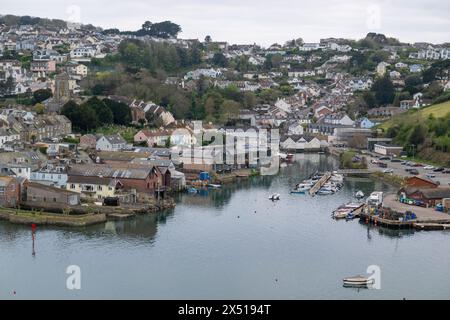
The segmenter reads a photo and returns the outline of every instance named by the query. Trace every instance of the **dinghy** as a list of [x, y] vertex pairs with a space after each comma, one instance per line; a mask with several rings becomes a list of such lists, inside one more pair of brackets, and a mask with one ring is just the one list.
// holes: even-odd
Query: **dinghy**
[[349, 203], [342, 205], [332, 212], [332, 217], [335, 219], [352, 219], [360, 215], [360, 214], [364, 207], [364, 203]]
[[370, 285], [374, 284], [374, 279], [370, 279], [366, 277], [358, 275], [359, 276], [348, 277], [343, 279], [344, 288], [345, 287], [366, 287]]
[[303, 194], [310, 189], [311, 189], [312, 185], [311, 183], [299, 183], [301, 184], [297, 184], [295, 188], [292, 191], [291, 189], [291, 193]]
[[364, 196], [364, 193], [360, 190], [355, 193], [355, 197], [358, 199], [360, 199], [364, 198], [365, 194]]
[[276, 201], [276, 200], [280, 200], [280, 195], [277, 193], [272, 194], [269, 198], [269, 200]]

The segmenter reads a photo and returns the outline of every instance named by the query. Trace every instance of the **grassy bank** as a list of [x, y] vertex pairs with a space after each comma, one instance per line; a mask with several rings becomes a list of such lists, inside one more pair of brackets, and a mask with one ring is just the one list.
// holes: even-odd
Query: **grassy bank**
[[360, 155], [355, 151], [344, 151], [344, 152], [340, 154], [340, 167], [343, 169], [367, 169], [367, 161], [365, 157]]
[[378, 128], [382, 129], [386, 137], [392, 138], [394, 143], [402, 146], [409, 156], [414, 156], [419, 161], [430, 163], [441, 166], [450, 166], [450, 101], [445, 102], [420, 109], [413, 109], [393, 117], [389, 120], [381, 124]]
[[106, 214], [96, 214], [74, 215], [55, 214], [46, 212], [0, 208], [0, 218], [16, 224], [30, 224], [34, 223], [38, 225], [51, 225], [58, 226], [81, 227], [106, 222]]
[[370, 176], [376, 179], [399, 188], [403, 185], [405, 179], [406, 178], [395, 175], [381, 172], [375, 172]]

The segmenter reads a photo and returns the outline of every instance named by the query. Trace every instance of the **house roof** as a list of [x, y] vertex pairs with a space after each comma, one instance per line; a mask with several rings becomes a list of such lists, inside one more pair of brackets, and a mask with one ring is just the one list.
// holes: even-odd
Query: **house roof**
[[67, 182], [68, 184], [73, 183], [85, 183], [90, 184], [103, 185], [114, 186], [114, 181], [110, 178], [106, 178], [91, 176], [77, 176], [73, 175], [75, 176], [69, 176]]
[[432, 184], [436, 186], [438, 186], [438, 182], [437, 184], [436, 182], [425, 177], [417, 176], [412, 176], [414, 177], [410, 177], [406, 179], [407, 182], [406, 183], [408, 184], [408, 181], [418, 179], [428, 183]]
[[436, 188], [429, 188], [420, 190], [424, 197], [428, 199], [435, 199], [450, 198], [450, 187], [440, 187]]
[[78, 193], [71, 191], [59, 188], [57, 188], [50, 186], [35, 182], [27, 182], [26, 186], [28, 187], [26, 188], [31, 188], [29, 187], [40, 189], [51, 192], [60, 194], [73, 195], [78, 195]]
[[112, 144], [126, 144], [126, 142], [119, 134], [115, 134], [115, 135], [104, 136], [107, 141]]
[[84, 176], [105, 177], [109, 178], [126, 179], [146, 179], [151, 172], [155, 167], [148, 167], [132, 168], [126, 165], [119, 166], [105, 165], [100, 165], [96, 164], [94, 165], [74, 165], [70, 167], [68, 172], [69, 176], [77, 175]]

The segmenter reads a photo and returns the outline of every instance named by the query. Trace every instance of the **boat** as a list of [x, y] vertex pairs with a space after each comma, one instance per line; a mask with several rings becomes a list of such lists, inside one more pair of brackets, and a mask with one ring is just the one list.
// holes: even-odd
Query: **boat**
[[299, 183], [301, 184], [297, 184], [293, 190], [291, 190], [291, 193], [303, 194], [310, 189], [314, 185], [310, 183]]
[[276, 201], [276, 200], [280, 200], [280, 195], [277, 193], [272, 194], [269, 198], [269, 200]]
[[382, 204], [383, 202], [383, 192], [381, 191], [375, 191], [371, 193], [367, 200], [367, 203], [372, 206], [378, 206]]
[[317, 194], [320, 195], [330, 195], [335, 193], [335, 191], [333, 189], [325, 188], [322, 187], [322, 188], [318, 190]]
[[365, 194], [364, 196], [364, 193], [360, 190], [355, 193], [355, 197], [358, 199], [360, 199], [364, 198]]
[[218, 189], [216, 188], [220, 188], [223, 186], [219, 184], [209, 184], [208, 186], [211, 188]]
[[342, 205], [332, 212], [332, 217], [335, 219], [352, 219], [360, 215], [360, 214], [364, 207], [364, 203], [350, 203], [352, 202]]
[[190, 193], [197, 193], [198, 191], [196, 188], [192, 187], [191, 187], [186, 190]]
[[359, 275], [358, 276], [354, 276], [345, 278], [343, 279], [343, 283], [344, 287], [366, 287], [370, 285], [374, 284], [374, 279], [372, 279]]
[[334, 173], [333, 173], [330, 179], [330, 181], [338, 183], [342, 183], [344, 180], [344, 176], [340, 174]]

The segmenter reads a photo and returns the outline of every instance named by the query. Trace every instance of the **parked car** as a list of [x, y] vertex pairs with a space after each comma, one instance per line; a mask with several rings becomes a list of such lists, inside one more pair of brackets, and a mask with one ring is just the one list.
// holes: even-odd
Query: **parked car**
[[407, 161], [403, 161], [402, 160], [401, 165], [407, 165], [408, 162]]
[[423, 167], [423, 164], [419, 163], [416, 163], [412, 166], [417, 167]]
[[379, 160], [391, 160], [391, 158], [387, 156], [382, 156], [384, 157], [380, 157]]
[[403, 162], [401, 159], [396, 158], [392, 158], [391, 161], [392, 162], [400, 163]]
[[442, 172], [446, 169], [443, 167], [439, 167], [433, 170], [435, 172]]
[[379, 161], [378, 166], [382, 168], [387, 168], [387, 164], [382, 162], [380, 162]]
[[450, 173], [450, 169], [446, 169], [442, 172], [446, 174]]
[[426, 170], [434, 170], [435, 168], [435, 167], [431, 165], [428, 165], [423, 168]]
[[429, 178], [435, 178], [436, 176], [436, 175], [432, 173], [430, 173], [426, 174], [426, 177]]
[[395, 171], [391, 168], [386, 168], [388, 169], [384, 169], [383, 172], [384, 173], [392, 173]]
[[410, 172], [409, 173], [413, 175], [419, 175], [419, 173], [417, 169], [412, 169], [408, 171]]

